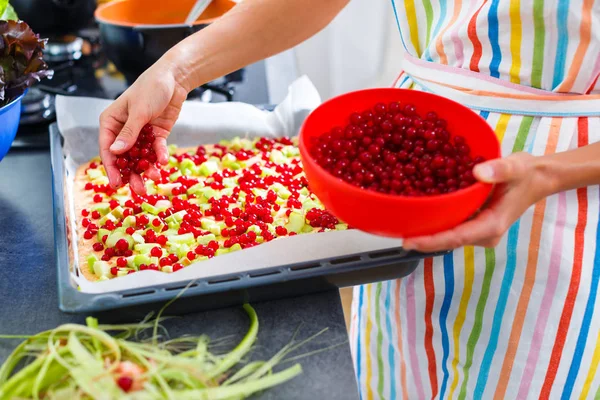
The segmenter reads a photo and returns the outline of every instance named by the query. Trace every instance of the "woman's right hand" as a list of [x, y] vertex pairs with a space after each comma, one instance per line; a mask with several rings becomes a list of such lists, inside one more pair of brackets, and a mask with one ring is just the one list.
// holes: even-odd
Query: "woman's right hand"
[[[134, 145], [141, 130], [146, 124], [152, 124], [156, 137], [153, 147], [157, 156], [158, 162], [164, 165], [168, 162], [168, 153], [166, 140], [179, 115], [183, 103], [187, 97], [188, 91], [178, 79], [182, 75], [176, 66], [163, 59], [144, 72], [131, 87], [127, 90], [101, 114], [99, 138], [100, 156], [105, 167], [111, 186], [116, 188], [122, 185], [120, 173], [115, 163], [117, 156], [126, 152]], [[139, 194], [145, 193], [145, 187], [141, 177], [137, 174], [132, 173], [129, 182], [132, 189]], [[146, 173], [151, 179], [158, 179], [160, 175], [157, 169], [151, 168]]]

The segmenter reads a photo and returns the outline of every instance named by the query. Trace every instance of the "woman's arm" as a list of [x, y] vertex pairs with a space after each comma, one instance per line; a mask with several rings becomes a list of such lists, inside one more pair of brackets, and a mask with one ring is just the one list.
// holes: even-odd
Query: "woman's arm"
[[537, 168], [542, 171], [546, 177], [550, 182], [549, 186], [550, 194], [582, 187], [600, 184], [600, 143], [595, 143], [573, 150], [554, 154], [538, 158]]
[[219, 20], [181, 42], [164, 56], [167, 60], [179, 66], [183, 85], [190, 90], [240, 68], [288, 49], [306, 40], [324, 28], [345, 6], [350, 0], [244, 0]]
[[404, 248], [428, 252], [452, 249], [468, 245], [495, 247], [509, 228], [529, 207], [547, 196], [563, 191], [600, 184], [600, 142], [576, 149], [545, 156], [534, 157], [526, 153], [516, 153], [506, 158], [491, 161], [475, 166], [474, 175], [481, 181], [496, 184], [493, 199], [487, 208], [474, 218], [451, 230], [430, 236], [407, 239], [404, 243]]
[[[115, 163], [118, 156], [129, 150], [135, 142], [141, 129], [148, 123], [152, 125], [156, 136], [154, 147], [159, 162], [166, 164], [168, 157], [166, 139], [179, 115], [183, 103], [189, 91], [205, 83], [259, 60], [278, 53], [296, 45], [324, 28], [350, 0], [244, 0], [224, 16], [200, 31], [179, 43], [136, 80], [134, 84], [103, 112], [100, 118], [100, 154], [111, 184], [115, 187], [121, 185], [121, 177]], [[132, 173], [129, 180], [134, 191], [141, 194], [145, 191], [141, 176]], [[152, 169], [146, 172], [151, 177], [158, 178], [158, 170]]]

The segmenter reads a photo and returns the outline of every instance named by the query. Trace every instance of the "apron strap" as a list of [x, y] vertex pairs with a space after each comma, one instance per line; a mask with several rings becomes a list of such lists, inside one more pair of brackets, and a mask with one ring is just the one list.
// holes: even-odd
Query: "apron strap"
[[422, 60], [405, 53], [403, 67], [404, 71], [411, 79], [425, 90], [450, 99], [476, 110], [498, 113], [544, 117], [587, 117], [600, 116], [600, 95], [561, 93], [551, 92], [516, 84], [475, 72], [463, 69]]

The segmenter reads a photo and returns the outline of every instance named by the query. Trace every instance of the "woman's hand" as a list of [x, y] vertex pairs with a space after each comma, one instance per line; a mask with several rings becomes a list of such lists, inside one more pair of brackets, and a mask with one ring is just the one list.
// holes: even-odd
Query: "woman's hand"
[[552, 180], [548, 177], [542, 164], [537, 163], [543, 157], [535, 157], [527, 153], [516, 153], [506, 158], [491, 161], [477, 165], [473, 171], [476, 178], [482, 182], [492, 183], [496, 185], [490, 203], [477, 216], [453, 229], [435, 235], [411, 238], [404, 241], [403, 247], [408, 250], [415, 250], [423, 252], [433, 252], [453, 249], [468, 245], [488, 247], [495, 247], [512, 224], [532, 205], [553, 192]]
[[[135, 142], [141, 129], [148, 123], [153, 126], [156, 137], [153, 147], [156, 153], [158, 162], [164, 165], [168, 162], [168, 153], [166, 145], [166, 140], [180, 112], [183, 103], [187, 96], [188, 90], [177, 80], [176, 76], [181, 76], [174, 65], [165, 60], [161, 60], [137, 79], [135, 83], [102, 113], [100, 117], [100, 131], [99, 135], [100, 155], [111, 185], [118, 188], [121, 184], [120, 173], [115, 164], [117, 156], [129, 150]], [[145, 187], [140, 176], [132, 173], [129, 181], [132, 189], [139, 194], [145, 193]], [[151, 168], [145, 173], [154, 180], [160, 177], [158, 170]]]

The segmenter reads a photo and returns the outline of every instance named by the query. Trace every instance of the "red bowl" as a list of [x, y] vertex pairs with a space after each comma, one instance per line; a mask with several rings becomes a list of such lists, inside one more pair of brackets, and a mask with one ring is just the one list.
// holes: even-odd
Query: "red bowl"
[[470, 109], [450, 100], [430, 93], [401, 89], [385, 88], [363, 90], [349, 93], [336, 97], [322, 104], [309, 115], [301, 128], [299, 145], [304, 169], [310, 188], [322, 202], [328, 210], [341, 220], [360, 230], [382, 236], [404, 238], [433, 234], [453, 228], [468, 219], [484, 204], [492, 189], [492, 185], [477, 182], [471, 186], [452, 193], [432, 196], [414, 197], [384, 194], [356, 187], [334, 176], [319, 166], [309, 152], [311, 138], [327, 134], [332, 128], [346, 125], [352, 112], [361, 112], [373, 107], [377, 102], [388, 103], [395, 101], [413, 104], [421, 116], [430, 111], [436, 112], [439, 117], [447, 120], [447, 128], [451, 135], [462, 135], [470, 147], [472, 156], [481, 156], [488, 160], [500, 157], [500, 144], [494, 132], [484, 119]]

